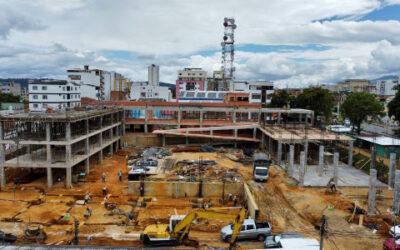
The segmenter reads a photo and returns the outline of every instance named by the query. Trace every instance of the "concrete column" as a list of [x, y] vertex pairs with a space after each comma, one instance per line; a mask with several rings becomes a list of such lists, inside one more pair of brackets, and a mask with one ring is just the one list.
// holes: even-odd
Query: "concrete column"
[[281, 124], [281, 112], [279, 112], [278, 115], [278, 119], [277, 123], [280, 124]]
[[349, 145], [348, 160], [348, 166], [351, 167], [352, 167], [353, 161], [353, 147], [354, 141], [350, 140], [352, 141], [349, 141]]
[[255, 140], [257, 133], [257, 128], [254, 128], [253, 131], [253, 137]]
[[277, 161], [278, 165], [281, 165], [282, 155], [282, 145], [281, 141], [278, 141], [278, 148], [277, 157]]
[[203, 111], [200, 111], [200, 125], [204, 124], [203, 123], [203, 115], [204, 115]]
[[145, 118], [144, 133], [147, 134], [148, 132], [148, 110], [146, 106], [145, 113]]
[[314, 116], [314, 111], [312, 111], [311, 118], [311, 125], [315, 124], [314, 123], [314, 119], [315, 115]]
[[333, 158], [334, 171], [333, 176], [336, 187], [338, 184], [338, 168], [339, 156], [339, 152], [334, 152], [334, 160]]
[[388, 187], [390, 188], [394, 188], [395, 177], [396, 163], [396, 153], [391, 153], [390, 156], [389, 177], [388, 180]]
[[109, 147], [109, 149], [111, 157], [113, 156], [113, 149], [114, 147], [112, 142]]
[[121, 120], [122, 128], [122, 135], [125, 135], [125, 124], [126, 120], [125, 115], [125, 111], [126, 110], [122, 111], [122, 122]]
[[319, 147], [319, 167], [318, 171], [320, 177], [321, 176], [323, 175], [324, 159], [324, 147], [325, 146], [321, 145]]
[[300, 113], [299, 116], [299, 121], [301, 124], [302, 120], [302, 113]]
[[261, 147], [264, 151], [265, 147], [265, 135], [262, 131], [261, 142]]
[[67, 167], [66, 170], [66, 186], [67, 188], [71, 188], [72, 186], [72, 169], [71, 167]]
[[273, 147], [272, 149], [273, 145], [272, 138], [271, 137], [267, 137], [270, 138], [268, 140], [269, 146], [268, 144], [269, 148], [268, 146], [268, 151], [271, 157], [273, 153]]
[[185, 144], [188, 145], [189, 143], [189, 137], [187, 135], [185, 138]]
[[178, 124], [178, 128], [182, 127], [181, 126], [181, 114], [182, 116], [181, 110], [176, 111], [178, 112], [178, 119], [177, 117], [178, 121], [177, 119]]
[[307, 165], [308, 153], [308, 148], [309, 144], [308, 140], [305, 140], [304, 146], [305, 160], [305, 165]]
[[375, 214], [375, 204], [376, 188], [377, 170], [375, 169], [370, 169], [369, 189], [368, 198], [368, 214], [370, 215]]
[[52, 187], [53, 183], [52, 170], [52, 168], [51, 167], [47, 167], [47, 184], [48, 188]]
[[294, 167], [294, 153], [295, 149], [294, 145], [290, 145], [289, 158], [289, 167], [288, 172], [289, 176], [293, 177]]
[[395, 183], [394, 200], [394, 211], [397, 215], [400, 211], [400, 170], [395, 170]]
[[[0, 187], [5, 187], [6, 183], [5, 168], [3, 165], [5, 161], [5, 157], [4, 144], [0, 144]], [[3, 124], [4, 123], [0, 122], [0, 140], [3, 140], [4, 136], [3, 128]]]
[[165, 147], [166, 141], [164, 133], [162, 136], [162, 146]]
[[237, 137], [238, 135], [238, 130], [236, 129], [234, 129], [234, 137]]
[[90, 170], [90, 158], [88, 158], [90, 157], [86, 158], [85, 163], [85, 173], [88, 174], [89, 174]]
[[[66, 159], [67, 169], [71, 162], [72, 155], [71, 148], [71, 144], [67, 144], [66, 147]], [[71, 126], [70, 122], [67, 122], [66, 125], [66, 139], [67, 143], [70, 143], [71, 139]]]
[[305, 153], [303, 150], [300, 154], [300, 162], [299, 179], [299, 186], [303, 187], [304, 185], [305, 168]]
[[210, 134], [212, 137], [213, 134], [213, 130], [210, 130]]
[[0, 169], [0, 185], [1, 187], [5, 187], [6, 183], [5, 168], [6, 167], [1, 166]]
[[53, 183], [52, 172], [51, 166], [52, 162], [51, 155], [51, 147], [50, 143], [51, 139], [51, 125], [48, 121], [46, 124], [46, 140], [47, 142], [46, 146], [46, 150], [47, 174], [47, 184], [48, 188], [52, 187]]
[[376, 169], [376, 147], [373, 145], [372, 144], [371, 151], [371, 156], [370, 169]]
[[235, 125], [236, 122], [236, 113], [235, 109], [232, 113], [232, 120]]

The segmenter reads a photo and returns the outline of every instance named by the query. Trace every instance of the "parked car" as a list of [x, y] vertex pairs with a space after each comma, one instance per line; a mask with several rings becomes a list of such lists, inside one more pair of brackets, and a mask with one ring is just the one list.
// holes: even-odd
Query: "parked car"
[[390, 228], [389, 233], [392, 237], [399, 237], [400, 235], [400, 226], [398, 225], [397, 224], [394, 228], [394, 226]]
[[264, 247], [267, 248], [278, 248], [281, 239], [292, 238], [303, 238], [303, 236], [302, 234], [287, 232], [283, 232], [285, 233], [280, 233], [282, 234], [268, 236], [264, 242]]
[[[269, 223], [267, 222], [257, 222], [256, 223], [254, 219], [245, 219], [243, 223], [242, 228], [238, 237], [238, 239], [256, 239], [260, 241], [264, 241], [266, 237], [270, 235], [271, 231], [271, 227]], [[221, 237], [223, 241], [229, 242], [232, 236], [233, 226], [234, 225], [227, 225], [221, 229]]]
[[0, 242], [6, 242], [11, 243], [16, 241], [17, 239], [18, 238], [14, 235], [9, 233], [5, 233], [2, 231], [0, 231]]

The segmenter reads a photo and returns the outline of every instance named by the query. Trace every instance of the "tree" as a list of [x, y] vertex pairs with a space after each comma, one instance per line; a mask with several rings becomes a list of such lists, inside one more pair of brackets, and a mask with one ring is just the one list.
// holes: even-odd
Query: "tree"
[[331, 116], [334, 104], [333, 102], [334, 100], [332, 94], [328, 90], [319, 87], [304, 89], [302, 93], [297, 97], [297, 108], [303, 108], [313, 110], [316, 116], [324, 116], [326, 121], [330, 121], [329, 120]]
[[0, 102], [20, 102], [20, 96], [15, 96], [14, 94], [10, 93], [0, 93]]
[[384, 109], [383, 105], [377, 100], [375, 95], [368, 93], [356, 92], [358, 93], [352, 93], [349, 95], [341, 106], [341, 111], [345, 117], [349, 119], [353, 125], [357, 125], [357, 134], [360, 134], [361, 130], [361, 124], [369, 115], [373, 120], [377, 119]]
[[394, 89], [398, 90], [397, 91], [394, 97], [388, 104], [388, 111], [389, 117], [390, 117], [394, 116], [396, 120], [400, 122], [400, 86], [398, 85], [393, 88]]
[[272, 94], [271, 96], [271, 100], [270, 107], [279, 108], [281, 108], [288, 105], [293, 106], [294, 102], [295, 102], [295, 98], [294, 96], [290, 96], [288, 92], [285, 90], [281, 90], [276, 94]]

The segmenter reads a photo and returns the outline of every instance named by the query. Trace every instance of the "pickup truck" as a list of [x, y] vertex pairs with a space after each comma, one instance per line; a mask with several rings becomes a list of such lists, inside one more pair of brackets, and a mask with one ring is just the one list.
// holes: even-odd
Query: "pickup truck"
[[[264, 241], [266, 237], [270, 235], [271, 233], [271, 227], [269, 223], [267, 222], [256, 222], [252, 219], [245, 219], [243, 223], [242, 228], [238, 237], [238, 239], [256, 239], [260, 241]], [[221, 229], [221, 237], [223, 241], [229, 242], [232, 236], [233, 226], [234, 225], [227, 225]]]

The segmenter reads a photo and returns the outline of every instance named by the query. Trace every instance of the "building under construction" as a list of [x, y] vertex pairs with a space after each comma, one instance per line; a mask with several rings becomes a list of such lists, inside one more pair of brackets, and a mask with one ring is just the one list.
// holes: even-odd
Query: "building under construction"
[[110, 154], [119, 147], [119, 139], [124, 131], [123, 122], [123, 112], [121, 108], [114, 107], [98, 108], [76, 110], [51, 113], [18, 113], [2, 116], [0, 118], [0, 151], [1, 163], [0, 161], [1, 186], [5, 186], [6, 182], [6, 168], [42, 168], [47, 170], [47, 184], [50, 188], [53, 184], [53, 169], [65, 169], [65, 183], [67, 187], [71, 186], [75, 166], [79, 164], [84, 164], [86, 175], [90, 169], [90, 157], [96, 157], [100, 163], [103, 158], [103, 153], [106, 149]]

